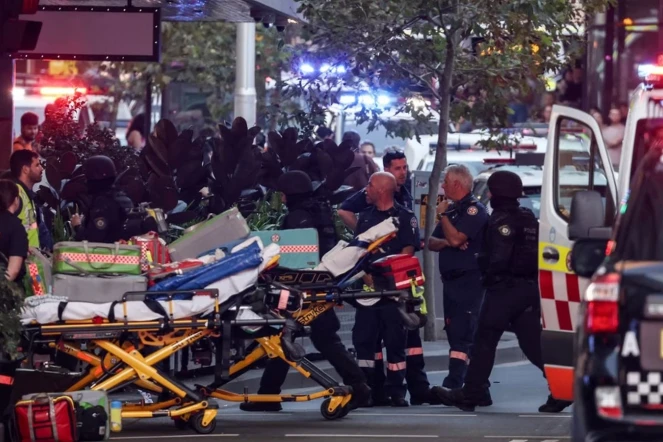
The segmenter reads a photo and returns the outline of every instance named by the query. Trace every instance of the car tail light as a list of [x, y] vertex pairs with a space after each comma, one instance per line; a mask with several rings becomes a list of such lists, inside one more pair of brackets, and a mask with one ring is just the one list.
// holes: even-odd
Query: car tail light
[[589, 285], [586, 291], [585, 300], [587, 304], [585, 323], [587, 333], [612, 333], [617, 332], [619, 321], [619, 306], [618, 302], [619, 294], [619, 275], [613, 273], [605, 275], [599, 276]]
[[595, 399], [598, 415], [605, 418], [615, 419], [619, 419], [623, 417], [623, 412], [620, 392], [619, 387], [613, 386], [609, 387], [597, 387], [595, 390]]

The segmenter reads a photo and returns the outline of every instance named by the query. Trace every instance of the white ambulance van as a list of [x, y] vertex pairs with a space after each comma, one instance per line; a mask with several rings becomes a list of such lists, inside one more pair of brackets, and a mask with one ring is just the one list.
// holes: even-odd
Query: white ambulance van
[[[579, 110], [561, 106], [554, 106], [549, 127], [548, 147], [545, 156], [540, 211], [539, 254], [539, 280], [543, 327], [542, 344], [545, 372], [553, 396], [558, 399], [573, 400], [573, 379], [575, 330], [582, 320], [578, 314], [589, 280], [575, 275], [571, 269], [571, 250], [575, 240], [589, 237], [609, 239], [620, 202], [628, 194], [631, 177], [657, 133], [663, 133], [663, 67], [649, 66], [643, 68], [647, 80], [632, 93], [621, 154], [608, 151], [603, 141], [599, 125], [590, 115]], [[569, 144], [562, 141], [567, 137], [574, 137], [582, 142], [584, 152], [565, 150]], [[567, 180], [570, 171], [577, 171], [583, 180]], [[611, 164], [611, 158], [620, 158], [618, 165]]]

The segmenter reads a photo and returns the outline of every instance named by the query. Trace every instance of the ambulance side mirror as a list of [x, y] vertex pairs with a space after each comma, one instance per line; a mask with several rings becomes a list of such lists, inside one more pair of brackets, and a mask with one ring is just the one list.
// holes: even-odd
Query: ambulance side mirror
[[568, 237], [571, 241], [583, 238], [597, 238], [608, 239], [610, 235], [610, 228], [604, 227], [605, 219], [605, 211], [602, 197], [597, 191], [579, 191], [574, 194], [571, 203], [570, 217], [568, 225]]
[[590, 238], [586, 238], [575, 241], [571, 254], [571, 268], [579, 277], [589, 278], [593, 275], [605, 259], [606, 255], [607, 240]]

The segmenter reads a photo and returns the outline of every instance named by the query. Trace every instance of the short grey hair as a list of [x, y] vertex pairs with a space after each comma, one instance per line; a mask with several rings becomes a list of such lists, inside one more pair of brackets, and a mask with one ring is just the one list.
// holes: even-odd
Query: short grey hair
[[473, 177], [470, 171], [467, 166], [460, 164], [449, 165], [445, 170], [445, 174], [453, 174], [460, 183], [469, 191], [471, 191], [473, 187]]

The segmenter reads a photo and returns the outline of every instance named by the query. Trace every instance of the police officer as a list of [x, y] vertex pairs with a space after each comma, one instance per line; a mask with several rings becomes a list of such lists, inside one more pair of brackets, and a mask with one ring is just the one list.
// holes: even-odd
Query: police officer
[[[543, 372], [541, 345], [540, 301], [537, 282], [538, 260], [538, 222], [531, 210], [519, 206], [518, 198], [522, 196], [523, 189], [520, 176], [508, 171], [497, 171], [491, 175], [487, 183], [491, 196], [492, 211], [485, 234], [483, 246], [479, 258], [483, 281], [486, 291], [475, 340], [473, 355], [463, 388], [452, 389], [436, 387], [435, 391], [447, 405], [453, 405], [463, 410], [470, 411], [490, 399], [488, 388], [488, 379], [493, 367], [496, 349], [502, 334], [510, 325], [517, 337], [520, 346], [527, 358]], [[558, 401], [551, 397], [539, 411], [558, 412], [571, 403]]]
[[[284, 174], [278, 179], [277, 188], [283, 193], [285, 202], [289, 210], [282, 224], [281, 229], [317, 228], [319, 235], [321, 256], [327, 253], [336, 243], [335, 229], [329, 230], [331, 219], [331, 208], [327, 217], [324, 209], [325, 201], [312, 202], [313, 188], [309, 175], [301, 171], [292, 171]], [[337, 333], [340, 328], [340, 323], [335, 311], [331, 309], [317, 317], [311, 324], [311, 340], [315, 348], [328, 360], [343, 379], [344, 384], [353, 387], [353, 404], [362, 404], [370, 399], [370, 389], [366, 383], [366, 378], [350, 353], [346, 349]], [[279, 394], [288, 373], [289, 365], [279, 358], [269, 359], [263, 374], [258, 394]], [[240, 409], [247, 411], [281, 411], [281, 403], [249, 403], [240, 404]]]
[[75, 229], [76, 233], [75, 237], [77, 241], [84, 241], [107, 243], [112, 243], [122, 240], [128, 240], [131, 235], [124, 230], [128, 212], [133, 208], [133, 203], [127, 196], [112, 189], [117, 175], [115, 164], [108, 156], [93, 156], [84, 162], [83, 167], [87, 182], [88, 191], [91, 199], [87, 213], [83, 216], [74, 213], [71, 218], [71, 224]]
[[453, 165], [446, 168], [443, 186], [446, 199], [439, 204], [437, 209], [441, 218], [429, 241], [429, 248], [434, 251], [439, 251], [439, 267], [443, 285], [443, 301], [445, 320], [445, 328], [450, 346], [449, 363], [449, 372], [443, 383], [443, 387], [458, 388], [462, 387], [471, 350], [483, 293], [477, 256], [481, 248], [484, 231], [489, 216], [484, 205], [477, 201], [471, 193], [473, 182], [472, 175], [465, 165]]
[[[376, 385], [376, 377], [379, 381], [379, 371], [376, 365], [376, 360], [382, 360], [382, 352], [376, 353], [376, 343], [380, 338], [384, 341], [387, 351], [387, 372], [385, 389], [384, 396], [374, 395], [372, 403], [378, 405], [385, 404], [387, 397], [391, 406], [404, 407], [409, 405], [405, 398], [405, 387], [403, 383], [406, 373], [406, 345], [407, 333], [396, 304], [378, 308], [357, 308], [353, 331], [353, 341], [359, 365], [365, 372], [370, 386]], [[394, 217], [399, 220], [399, 229], [396, 237], [383, 245], [378, 253], [371, 256], [376, 259], [395, 254], [403, 253], [413, 255], [420, 242], [417, 220], [412, 211], [401, 206], [393, 200], [397, 185], [395, 177], [387, 172], [379, 172], [372, 175], [365, 190], [367, 202], [371, 205], [359, 214], [355, 234], [358, 235], [387, 219]], [[364, 281], [371, 286], [370, 276]]]

